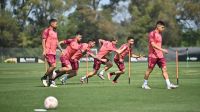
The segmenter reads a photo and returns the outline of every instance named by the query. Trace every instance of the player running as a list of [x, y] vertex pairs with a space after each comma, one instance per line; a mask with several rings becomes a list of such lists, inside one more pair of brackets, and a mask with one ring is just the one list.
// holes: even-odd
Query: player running
[[161, 68], [162, 72], [162, 74], [166, 82], [167, 88], [168, 89], [173, 89], [178, 87], [178, 86], [171, 83], [170, 83], [168, 74], [167, 72], [166, 61], [163, 55], [163, 51], [164, 53], [168, 53], [168, 51], [167, 50], [162, 48], [162, 37], [161, 33], [164, 31], [165, 27], [165, 25], [163, 21], [159, 21], [156, 23], [156, 27], [155, 30], [154, 30], [150, 32], [148, 37], [149, 41], [149, 46], [148, 63], [148, 69], [146, 71], [144, 78], [144, 82], [142, 86], [143, 89], [151, 89], [148, 85], [148, 79], [156, 64]]
[[66, 75], [62, 78], [61, 79], [62, 84], [65, 84], [67, 79], [69, 79], [77, 75], [77, 74], [79, 67], [79, 62], [80, 58], [82, 58], [85, 54], [88, 55], [92, 56], [92, 57], [97, 59], [97, 57], [92, 53], [91, 48], [93, 48], [95, 45], [95, 41], [93, 40], [89, 40], [88, 43], [81, 43], [81, 47], [79, 48], [82, 50], [79, 50], [72, 56], [70, 61], [72, 65], [72, 71], [68, 74]]
[[56, 70], [53, 74], [54, 77], [51, 78], [49, 84], [50, 82], [50, 87], [57, 87], [55, 83], [55, 79], [56, 79], [64, 74], [69, 73], [70, 73], [72, 69], [72, 65], [70, 61], [71, 57], [79, 50], [80, 50], [80, 46], [81, 47], [79, 43], [81, 41], [82, 37], [83, 36], [79, 33], [81, 32], [76, 33], [76, 35], [72, 40], [71, 38], [71, 42], [67, 39], [63, 41], [60, 41], [58, 46], [61, 50], [62, 49], [60, 45], [61, 44], [66, 44], [68, 45], [64, 51], [63, 50], [60, 58], [60, 59], [62, 66], [60, 69]]
[[46, 61], [47, 61], [49, 67], [48, 68], [46, 72], [42, 78], [41, 77], [42, 82], [45, 87], [49, 85], [48, 84], [47, 77], [49, 76], [50, 78], [53, 71], [56, 67], [56, 50], [58, 43], [58, 41], [57, 32], [55, 31], [57, 27], [57, 20], [55, 19], [51, 19], [49, 22], [49, 27], [45, 29], [44, 30], [42, 33], [42, 42], [43, 52], [43, 56], [44, 56]]
[[111, 72], [107, 74], [109, 81], [113, 75], [116, 75], [112, 82], [113, 83], [117, 83], [117, 80], [120, 76], [121, 75], [125, 73], [125, 68], [124, 61], [125, 55], [126, 57], [129, 53], [130, 51], [131, 57], [139, 58], [141, 56], [138, 56], [132, 53], [132, 47], [134, 43], [134, 39], [132, 37], [128, 37], [127, 39], [127, 43], [123, 44], [119, 49], [119, 53], [121, 54], [116, 54], [114, 57], [114, 61], [117, 66], [119, 70], [115, 72]]
[[[119, 53], [119, 52], [116, 47], [115, 45], [117, 44], [117, 40], [115, 39], [110, 40], [112, 41], [108, 41], [101, 39], [99, 39], [99, 44], [100, 42], [101, 47], [99, 51], [96, 56], [98, 59], [95, 58], [94, 60], [93, 71], [88, 73], [89, 74], [84, 75], [86, 76], [81, 77], [80, 81], [83, 83], [84, 83], [86, 79], [91, 77], [97, 74], [97, 73], [100, 68], [101, 64], [107, 65], [104, 67], [105, 71], [106, 71], [112, 67], [113, 65], [111, 61], [105, 56], [112, 51]], [[102, 80], [106, 79], [102, 76], [104, 75], [99, 75], [99, 76]], [[104, 62], [100, 60], [102, 60], [107, 60]]]

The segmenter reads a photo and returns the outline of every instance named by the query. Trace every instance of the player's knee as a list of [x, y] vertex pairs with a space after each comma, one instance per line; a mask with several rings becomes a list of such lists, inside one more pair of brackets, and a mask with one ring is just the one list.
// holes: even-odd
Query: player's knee
[[71, 71], [72, 69], [72, 67], [71, 66], [67, 66], [66, 69], [66, 71]]
[[125, 72], [125, 70], [123, 70], [122, 69], [121, 74], [124, 74]]
[[111, 63], [109, 63], [109, 67], [112, 67], [114, 65]]
[[167, 68], [165, 67], [163, 67], [162, 70], [163, 73], [166, 73], [167, 72]]
[[54, 69], [56, 68], [56, 64], [55, 63], [50, 66]]
[[68, 73], [68, 71], [72, 70], [72, 68], [70, 67], [63, 67], [63, 70]]

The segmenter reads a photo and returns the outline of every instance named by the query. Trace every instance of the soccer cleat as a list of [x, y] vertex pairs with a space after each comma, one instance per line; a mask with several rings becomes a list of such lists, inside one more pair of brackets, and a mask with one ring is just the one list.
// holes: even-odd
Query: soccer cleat
[[42, 82], [45, 87], [49, 86], [48, 85], [47, 80], [47, 76], [43, 76], [41, 79]]
[[112, 81], [113, 84], [119, 83], [116, 81]]
[[105, 79], [103, 75], [99, 74], [98, 75], [103, 81]]
[[64, 77], [60, 79], [62, 85], [66, 85], [66, 79], [65, 81]]
[[86, 81], [86, 79], [82, 77], [81, 76], [80, 81], [82, 84], [86, 82], [85, 79]]
[[108, 80], [111, 80], [112, 75], [109, 73], [107, 74]]
[[174, 85], [172, 82], [168, 87], [167, 85], [167, 89], [173, 89], [178, 88], [178, 85]]
[[144, 89], [151, 89], [147, 84], [143, 84], [142, 87]]
[[99, 75], [104, 75], [104, 70], [103, 70], [99, 72]]
[[51, 83], [49, 87], [57, 87], [56, 83], [54, 82], [56, 81], [50, 81], [50, 83]]

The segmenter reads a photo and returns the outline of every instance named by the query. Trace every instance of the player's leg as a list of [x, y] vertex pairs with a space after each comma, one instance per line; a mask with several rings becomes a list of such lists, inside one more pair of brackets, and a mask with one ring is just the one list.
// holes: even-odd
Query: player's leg
[[109, 81], [113, 75], [116, 75], [113, 81], [113, 83], [116, 83], [118, 78], [120, 77], [120, 75], [125, 73], [125, 67], [124, 62], [120, 62], [119, 59], [114, 59], [114, 61], [117, 66], [119, 70], [115, 72], [111, 72], [107, 74]]
[[41, 77], [42, 82], [45, 87], [49, 85], [48, 84], [47, 77], [51, 77], [51, 75], [53, 72], [53, 71], [56, 67], [56, 60], [55, 55], [48, 55], [48, 53], [45, 57], [47, 61], [49, 66], [46, 72], [42, 78]]
[[77, 75], [78, 70], [79, 68], [79, 64], [78, 60], [70, 60], [70, 61], [72, 68], [72, 69], [68, 75], [67, 73], [64, 77], [63, 76], [60, 80], [62, 84], [66, 84], [67, 79], [69, 79]]
[[91, 77], [97, 74], [98, 70], [99, 70], [102, 63], [102, 62], [96, 59], [94, 59], [93, 70], [94, 71], [89, 72], [89, 73], [82, 77], [81, 77], [80, 81], [83, 83], [84, 83], [86, 79]]
[[120, 70], [115, 72], [116, 75], [112, 82], [113, 83], [117, 83], [117, 81], [120, 76], [125, 73], [125, 70]]
[[102, 71], [97, 75], [103, 80], [105, 79], [104, 76], [104, 72], [105, 72], [110, 69], [113, 65], [111, 61], [109, 59], [106, 63], [102, 63], [106, 65]]
[[167, 71], [166, 62], [165, 58], [160, 58], [158, 61], [158, 65], [161, 69], [162, 70], [162, 74], [166, 82], [167, 88], [168, 89], [173, 89], [178, 87], [178, 86], [171, 83], [169, 79], [169, 76]]
[[150, 58], [149, 56], [148, 61], [148, 67], [145, 73], [144, 77], [144, 81], [142, 87], [144, 89], [151, 89], [148, 85], [148, 81], [149, 77], [155, 66], [157, 62], [157, 59], [155, 58]]
[[62, 67], [55, 71], [53, 74], [54, 77], [51, 78], [49, 82], [50, 83], [50, 87], [57, 87], [55, 83], [55, 80], [64, 74], [69, 73], [70, 73], [70, 72], [72, 69], [70, 62], [70, 61], [61, 56], [60, 59], [62, 66]]

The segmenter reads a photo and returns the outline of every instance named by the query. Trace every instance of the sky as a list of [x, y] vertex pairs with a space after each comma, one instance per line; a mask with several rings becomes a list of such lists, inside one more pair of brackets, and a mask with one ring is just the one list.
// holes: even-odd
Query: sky
[[[131, 18], [131, 15], [128, 10], [128, 7], [131, 1], [130, 0], [126, 0], [124, 3], [124, 1], [120, 1], [117, 7], [115, 12], [113, 12], [112, 16], [113, 16], [112, 20], [115, 22], [120, 23], [122, 21], [127, 20]], [[99, 11], [103, 10], [101, 8], [102, 5], [106, 5], [110, 3], [110, 0], [103, 0], [100, 2], [100, 6]], [[67, 16], [72, 13], [76, 10], [76, 6], [74, 7], [73, 7], [68, 11], [65, 12], [64, 15]]]

